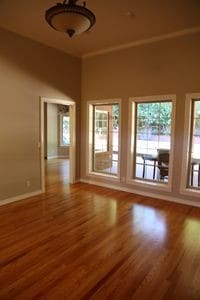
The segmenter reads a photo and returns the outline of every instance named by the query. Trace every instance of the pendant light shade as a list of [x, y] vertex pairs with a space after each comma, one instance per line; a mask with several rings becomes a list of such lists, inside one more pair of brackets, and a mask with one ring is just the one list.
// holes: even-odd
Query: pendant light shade
[[85, 7], [85, 1], [82, 6], [76, 4], [77, 0], [68, 0], [68, 1], [67, 5], [65, 0], [63, 3], [58, 3], [58, 4], [50, 8], [46, 11], [45, 18], [49, 25], [56, 30], [59, 31], [67, 33], [70, 37], [80, 34], [88, 30], [94, 25], [96, 20], [95, 16], [90, 10]]

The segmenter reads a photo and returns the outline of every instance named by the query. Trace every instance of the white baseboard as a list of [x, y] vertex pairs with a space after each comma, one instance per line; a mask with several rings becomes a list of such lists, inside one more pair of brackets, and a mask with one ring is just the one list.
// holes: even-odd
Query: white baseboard
[[189, 205], [191, 206], [200, 207], [200, 202], [197, 202], [189, 200], [184, 200], [179, 198], [153, 193], [146, 192], [138, 190], [128, 188], [117, 185], [108, 184], [91, 180], [83, 179], [81, 177], [80, 182], [81, 182], [90, 184], [104, 187], [112, 189], [136, 194], [149, 197], [167, 201], [173, 202], [181, 204]]
[[22, 200], [28, 198], [39, 195], [40, 194], [42, 194], [42, 190], [37, 190], [37, 191], [29, 193], [28, 193], [14, 197], [9, 198], [4, 200], [0, 200], [0, 206], [11, 203]]

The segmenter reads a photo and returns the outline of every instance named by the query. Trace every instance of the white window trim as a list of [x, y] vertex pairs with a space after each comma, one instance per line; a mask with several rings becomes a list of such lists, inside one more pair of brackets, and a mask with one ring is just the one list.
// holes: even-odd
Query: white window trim
[[[86, 117], [87, 117], [86, 138], [86, 176], [97, 178], [111, 179], [111, 180], [119, 182], [120, 180], [121, 168], [120, 170], [121, 162], [121, 99], [117, 98], [115, 99], [111, 99], [97, 100], [87, 101], [87, 112]], [[118, 175], [100, 173], [93, 171], [92, 170], [92, 164], [91, 155], [90, 144], [92, 144], [92, 138], [93, 118], [93, 105], [110, 105], [115, 104], [119, 104], [119, 130], [118, 151]]]
[[63, 118], [64, 116], [68, 116], [70, 118], [69, 114], [62, 113], [60, 114], [60, 118], [59, 122], [60, 120], [59, 128], [60, 132], [60, 136], [59, 147], [65, 148], [70, 146], [70, 143], [65, 145], [62, 143], [63, 139]]
[[191, 94], [186, 94], [185, 107], [185, 112], [184, 133], [184, 140], [182, 158], [182, 166], [181, 179], [180, 192], [181, 194], [193, 196], [200, 197], [200, 190], [188, 187], [188, 181], [187, 183], [188, 173], [189, 172], [188, 168], [190, 156], [190, 148], [191, 128], [191, 120], [192, 104], [192, 100], [199, 99], [200, 99], [200, 93], [189, 93]]
[[[176, 104], [176, 95], [168, 95], [157, 95], [153, 96], [135, 97], [129, 97], [129, 115], [128, 138], [129, 136], [128, 145], [128, 149], [127, 158], [128, 156], [127, 176], [126, 183], [129, 184], [140, 187], [141, 186], [164, 191], [169, 192], [173, 191], [172, 190], [173, 171], [174, 149], [175, 124]], [[134, 147], [134, 133], [135, 131], [133, 119], [135, 114], [135, 108], [133, 104], [136, 103], [148, 102], [157, 101], [161, 101], [166, 101], [168, 100], [172, 101], [172, 116], [171, 139], [171, 148], [170, 152], [169, 171], [169, 178], [168, 183], [164, 183], [153, 181], [148, 181], [144, 179], [132, 178], [133, 169]]]

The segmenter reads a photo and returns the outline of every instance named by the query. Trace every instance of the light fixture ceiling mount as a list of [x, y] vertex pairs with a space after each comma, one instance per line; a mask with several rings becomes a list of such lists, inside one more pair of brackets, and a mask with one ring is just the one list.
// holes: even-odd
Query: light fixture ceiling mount
[[58, 3], [54, 6], [50, 8], [46, 11], [45, 18], [49, 25], [53, 28], [58, 31], [65, 32], [71, 37], [75, 35], [77, 35], [89, 30], [95, 23], [96, 22], [96, 18], [94, 14], [88, 9], [86, 8], [86, 4], [84, 1], [82, 6], [75, 3], [79, 0], [66, 0], [62, 3]]

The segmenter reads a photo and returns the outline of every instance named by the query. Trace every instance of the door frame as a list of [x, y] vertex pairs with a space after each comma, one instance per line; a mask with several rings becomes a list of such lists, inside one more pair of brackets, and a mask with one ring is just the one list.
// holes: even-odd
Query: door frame
[[71, 184], [75, 183], [75, 173], [76, 167], [75, 163], [76, 159], [75, 157], [76, 149], [76, 104], [74, 101], [67, 99], [58, 99], [46, 97], [40, 97], [40, 154], [41, 176], [41, 186], [42, 192], [45, 192], [45, 173], [44, 152], [44, 107], [45, 103], [58, 104], [67, 105], [69, 106], [70, 126], [70, 136], [69, 157], [69, 171], [70, 179], [69, 183]]

